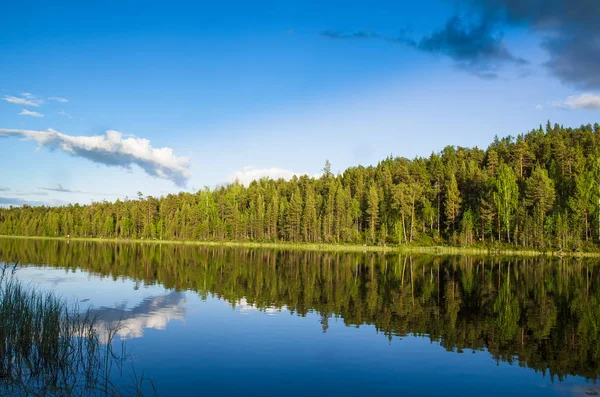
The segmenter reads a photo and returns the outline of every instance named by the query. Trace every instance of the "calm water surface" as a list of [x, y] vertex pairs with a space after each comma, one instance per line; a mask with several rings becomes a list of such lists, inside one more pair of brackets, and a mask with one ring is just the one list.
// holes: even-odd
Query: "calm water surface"
[[[600, 261], [567, 259], [408, 256], [404, 255], [320, 253], [195, 247], [187, 246], [68, 242], [0, 239], [0, 263], [20, 262], [16, 277], [37, 286], [43, 286], [96, 311], [104, 324], [123, 323], [118, 339], [125, 340], [135, 371], [153, 379], [160, 396], [229, 395], [481, 395], [598, 395], [600, 388], [596, 384], [600, 371]], [[124, 379], [132, 374], [126, 365]]]

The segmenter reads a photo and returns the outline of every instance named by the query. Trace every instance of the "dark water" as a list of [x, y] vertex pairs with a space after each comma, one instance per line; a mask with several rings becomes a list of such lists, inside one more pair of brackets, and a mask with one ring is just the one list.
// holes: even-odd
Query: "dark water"
[[108, 325], [121, 320], [124, 326], [118, 337], [125, 339], [136, 369], [154, 380], [159, 395], [172, 396], [218, 395], [561, 395], [597, 395], [600, 391], [595, 381], [600, 375], [600, 261], [577, 259], [453, 257], [298, 252], [163, 245], [138, 245], [0, 239], [0, 262], [20, 261], [17, 277], [93, 307]]

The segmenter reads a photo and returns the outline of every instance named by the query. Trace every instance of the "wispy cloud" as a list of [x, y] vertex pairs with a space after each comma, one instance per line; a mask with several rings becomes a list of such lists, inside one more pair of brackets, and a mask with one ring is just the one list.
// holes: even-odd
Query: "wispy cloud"
[[19, 113], [17, 114], [24, 116], [40, 117], [44, 117], [44, 115], [40, 113], [35, 111], [31, 111], [26, 109], [24, 109]]
[[43, 101], [34, 97], [20, 97], [10, 96], [6, 95], [2, 100], [3, 100], [10, 103], [15, 104], [26, 106], [30, 106], [37, 107], [41, 104], [43, 103]]
[[29, 200], [16, 197], [8, 197], [0, 196], [0, 206], [21, 206], [25, 205], [34, 206], [60, 206], [68, 204], [61, 200], [46, 200], [42, 201], [38, 200]]
[[0, 187], [0, 192], [3, 192], [10, 191], [10, 189], [5, 187]]
[[134, 164], [140, 167], [149, 175], [170, 180], [180, 186], [184, 186], [190, 176], [190, 161], [188, 157], [181, 157], [175, 156], [172, 149], [167, 147], [161, 148], [153, 148], [149, 140], [132, 136], [124, 138], [119, 131], [107, 130], [105, 135], [89, 136], [72, 136], [50, 129], [42, 131], [15, 129], [6, 129], [0, 128], [0, 136], [11, 137], [18, 137], [37, 142], [41, 146], [53, 150], [60, 150], [73, 156], [85, 158], [91, 161], [109, 166], [115, 166], [128, 169]]
[[544, 109], [543, 105], [539, 104], [536, 106], [536, 110], [540, 111]]
[[69, 100], [65, 98], [59, 97], [49, 97], [48, 100], [54, 101], [62, 103], [66, 103], [70, 101]]
[[64, 188], [61, 184], [59, 184], [55, 187], [41, 187], [38, 189], [56, 192], [72, 193], [79, 192], [74, 190]]
[[363, 39], [377, 39], [381, 38], [385, 39], [386, 38], [374, 32], [359, 31], [348, 33], [337, 31], [327, 30], [322, 32], [321, 31], [321, 35], [327, 38], [334, 39], [348, 40]]
[[46, 196], [49, 194], [46, 192], [26, 191], [24, 192], [22, 191], [18, 191], [13, 193], [13, 194], [19, 196]]
[[60, 111], [56, 113], [58, 114], [65, 117], [71, 118], [71, 115], [66, 112], [63, 110], [64, 111]]
[[[44, 104], [45, 100], [43, 98], [28, 92], [24, 92], [16, 96], [5, 95], [2, 99], [7, 102], [20, 105], [27, 106], [39, 107], [40, 105]], [[46, 98], [46, 100], [61, 103], [67, 103], [70, 101], [66, 98], [55, 96]]]
[[38, 187], [38, 189], [46, 191], [61, 193], [70, 193], [83, 194], [101, 196], [113, 196], [117, 197], [122, 195], [120, 195], [111, 193], [98, 193], [81, 190], [78, 190], [66, 188], [61, 184], [58, 184], [54, 187]]
[[[296, 176], [308, 175], [305, 173], [300, 173], [276, 167], [268, 168], [256, 168], [252, 166], [247, 166], [240, 170], [236, 171], [228, 175], [219, 185], [223, 185], [235, 182], [236, 180], [247, 187], [252, 181], [259, 180], [263, 178], [267, 178], [275, 180], [282, 179], [289, 180]], [[320, 174], [312, 176], [316, 177], [320, 176]]]
[[600, 110], [600, 96], [592, 94], [584, 93], [585, 94], [570, 96], [564, 100], [556, 101], [552, 102], [552, 106], [556, 108], [569, 109], [577, 109], [596, 110]]
[[0, 206], [8, 206], [6, 205], [21, 206], [26, 204], [29, 205], [42, 205], [42, 203], [40, 202], [33, 202], [19, 198], [9, 197], [4, 197], [0, 196]]

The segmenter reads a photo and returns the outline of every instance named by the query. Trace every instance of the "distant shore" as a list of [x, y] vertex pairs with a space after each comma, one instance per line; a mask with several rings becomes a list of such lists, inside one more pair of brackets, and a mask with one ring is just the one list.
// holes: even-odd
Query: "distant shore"
[[253, 248], [330, 252], [389, 252], [424, 254], [451, 255], [460, 255], [464, 254], [477, 255], [549, 256], [564, 257], [600, 257], [600, 252], [574, 252], [555, 250], [513, 249], [502, 247], [497, 248], [491, 247], [471, 247], [437, 246], [397, 245], [374, 246], [370, 245], [322, 243], [261, 242], [241, 241], [213, 241], [137, 239], [104, 238], [60, 237], [28, 236], [16, 236], [0, 235], [1, 239], [6, 239], [46, 240], [109, 243], [133, 243], [181, 245], [190, 245], [210, 247]]

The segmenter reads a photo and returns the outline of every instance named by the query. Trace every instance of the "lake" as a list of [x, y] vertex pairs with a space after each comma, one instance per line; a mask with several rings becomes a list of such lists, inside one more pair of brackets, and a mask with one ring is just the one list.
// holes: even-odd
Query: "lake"
[[104, 324], [123, 324], [115, 343], [125, 340], [131, 365], [124, 365], [124, 380], [131, 376], [131, 367], [153, 380], [159, 396], [236, 395], [507, 395], [598, 395], [600, 387], [595, 384], [600, 374], [600, 261], [592, 259], [444, 256], [365, 253], [329, 253], [174, 245], [77, 242], [42, 240], [0, 239], [0, 262], [10, 264], [19, 261], [15, 276], [25, 282], [56, 292], [85, 308], [90, 306]]

